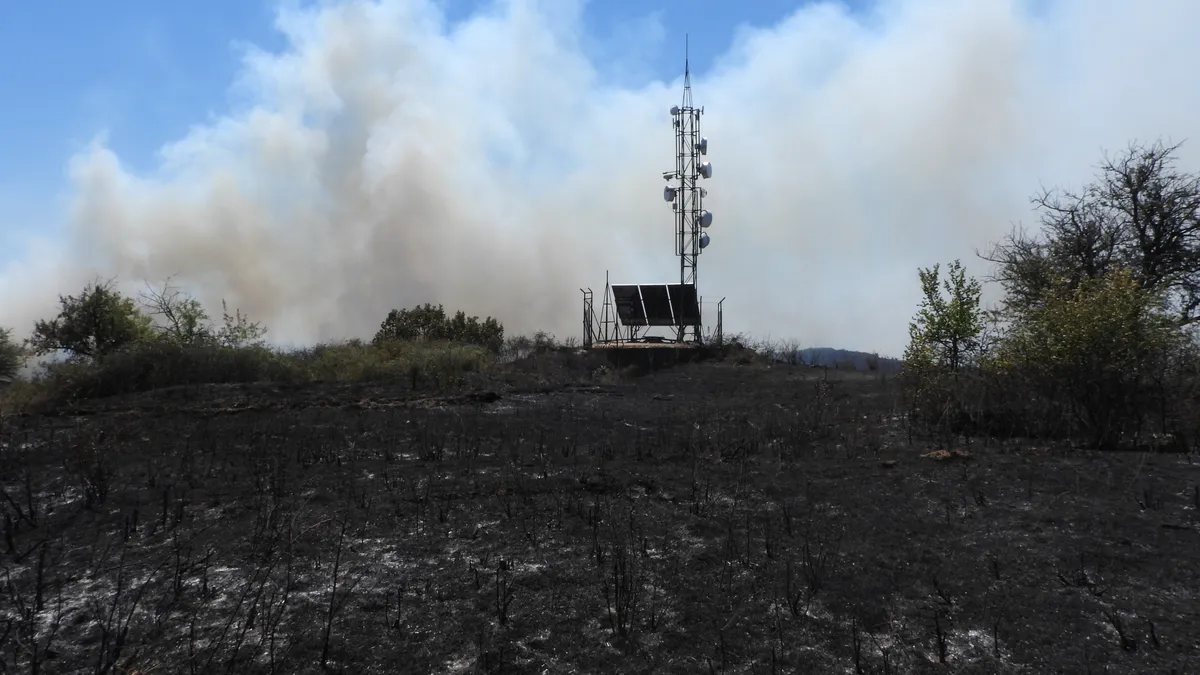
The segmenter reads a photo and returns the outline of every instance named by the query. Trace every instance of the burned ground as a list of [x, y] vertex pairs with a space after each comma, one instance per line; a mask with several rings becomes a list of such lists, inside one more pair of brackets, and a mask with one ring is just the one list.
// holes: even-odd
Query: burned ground
[[646, 673], [1195, 672], [1200, 648], [1200, 468], [1189, 455], [1087, 452], [1026, 442], [957, 444], [944, 453], [907, 435], [895, 382], [871, 376], [765, 364], [705, 363], [631, 379], [526, 369], [475, 377], [455, 392], [415, 392], [409, 384], [193, 387], [94, 402], [65, 414], [10, 418], [0, 431], [0, 478], [5, 526], [0, 563], [0, 672], [317, 672], [373, 672]]

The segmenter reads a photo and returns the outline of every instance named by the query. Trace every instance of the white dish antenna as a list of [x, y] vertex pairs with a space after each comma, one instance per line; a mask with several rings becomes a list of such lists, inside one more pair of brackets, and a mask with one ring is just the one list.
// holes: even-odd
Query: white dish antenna
[[706, 232], [702, 232], [700, 236], [699, 244], [700, 249], [705, 249], [709, 244], [711, 240], [709, 234]]
[[712, 223], [713, 217], [711, 212], [706, 210], [701, 210], [699, 220], [701, 227], [705, 228], [709, 227]]
[[708, 144], [708, 140], [706, 137], [702, 137], [696, 146], [699, 151], [701, 155], [707, 155]]
[[670, 202], [674, 200], [676, 193], [676, 189], [670, 186], [665, 186], [663, 191], [664, 201]]
[[711, 178], [712, 174], [712, 167], [711, 163], [707, 162], [702, 162], [698, 168], [698, 172], [702, 177], [706, 179]]

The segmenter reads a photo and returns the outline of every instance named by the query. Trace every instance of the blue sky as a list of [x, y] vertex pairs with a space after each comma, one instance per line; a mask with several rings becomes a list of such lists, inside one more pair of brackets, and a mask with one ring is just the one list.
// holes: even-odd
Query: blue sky
[[115, 148], [136, 165], [150, 162], [157, 147], [224, 106], [225, 92], [238, 65], [237, 39], [272, 44], [271, 10], [255, 0], [180, 1], [168, 3], [139, 0], [100, 3], [81, 0], [7, 3], [0, 10], [0, 88], [7, 102], [0, 110], [0, 223], [6, 228], [0, 246], [12, 243], [14, 230], [48, 224], [61, 202], [67, 158], [99, 133], [107, 132]]
[[[0, 107], [0, 264], [19, 255], [22, 235], [31, 229], [53, 227], [63, 208], [66, 160], [97, 134], [105, 132], [109, 146], [135, 171], [152, 169], [160, 146], [184, 135], [189, 128], [229, 111], [231, 90], [246, 43], [275, 52], [285, 45], [272, 24], [277, 3], [264, 0], [57, 0], [53, 2], [11, 2], [0, 4], [0, 89], [7, 103]], [[691, 35], [694, 72], [701, 73], [730, 46], [740, 26], [771, 26], [803, 4], [795, 0], [758, 0], [747, 2], [713, 0], [593, 0], [584, 7], [584, 20], [590, 54], [605, 74], [635, 87], [652, 78], [672, 79], [680, 73], [683, 34]], [[454, 21], [478, 9], [475, 0], [442, 0], [448, 20]]]
[[430, 301], [502, 318], [514, 332], [576, 332], [578, 289], [613, 279], [655, 280], [673, 275], [671, 214], [662, 201], [660, 175], [673, 154], [668, 107], [677, 101], [684, 34], [691, 34], [693, 72], [715, 169], [705, 204], [716, 216], [700, 282], [711, 293], [727, 296], [725, 323], [749, 334], [795, 337], [803, 344], [900, 353], [919, 293], [914, 270], [961, 257], [981, 277], [989, 272], [972, 255], [1035, 217], [1027, 199], [1040, 185], [1078, 187], [1091, 178], [1103, 152], [1136, 140], [1187, 140], [1180, 166], [1200, 167], [1200, 86], [1194, 85], [1200, 3], [1192, 0], [851, 0], [856, 4], [760, 0], [590, 0], [574, 15], [568, 0], [498, 0], [482, 14], [476, 0], [440, 0], [449, 30], [417, 0], [286, 0], [289, 38], [276, 28], [275, 0], [0, 2], [0, 324], [22, 330], [96, 275], [121, 280], [128, 291], [171, 276], [211, 307], [226, 299], [267, 323], [280, 340], [308, 341], [368, 336], [388, 309]]

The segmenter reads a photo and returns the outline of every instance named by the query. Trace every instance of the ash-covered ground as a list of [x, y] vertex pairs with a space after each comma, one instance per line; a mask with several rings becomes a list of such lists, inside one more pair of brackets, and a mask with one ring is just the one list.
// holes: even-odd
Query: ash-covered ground
[[532, 362], [472, 380], [452, 393], [413, 391], [407, 384], [197, 387], [98, 401], [60, 414], [17, 417], [0, 421], [0, 503], [5, 525], [0, 550], [0, 672], [77, 673], [904, 673], [1195, 672], [1200, 664], [1200, 465], [1192, 455], [1089, 452], [1030, 442], [962, 441], [944, 451], [908, 435], [896, 383], [885, 377], [761, 363], [703, 363], [632, 378]]

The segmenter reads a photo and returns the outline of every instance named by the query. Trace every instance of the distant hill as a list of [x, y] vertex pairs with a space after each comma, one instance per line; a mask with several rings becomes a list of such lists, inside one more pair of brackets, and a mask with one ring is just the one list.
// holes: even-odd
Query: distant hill
[[[831, 367], [844, 367], [851, 364], [854, 369], [865, 371], [870, 370], [867, 360], [877, 358], [872, 353], [825, 347], [799, 349], [797, 353], [800, 361], [807, 365]], [[898, 372], [901, 367], [900, 359], [878, 356], [878, 370], [889, 373]]]

